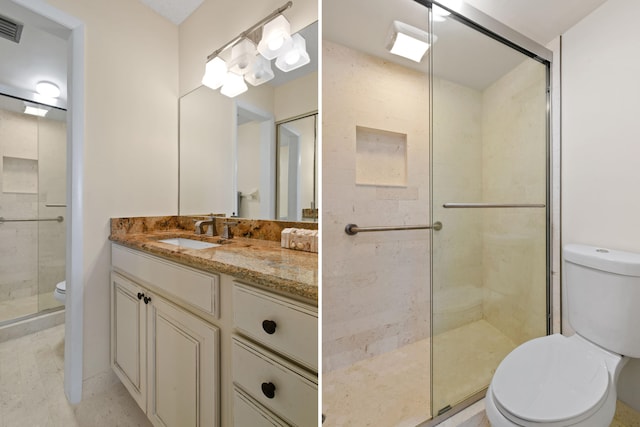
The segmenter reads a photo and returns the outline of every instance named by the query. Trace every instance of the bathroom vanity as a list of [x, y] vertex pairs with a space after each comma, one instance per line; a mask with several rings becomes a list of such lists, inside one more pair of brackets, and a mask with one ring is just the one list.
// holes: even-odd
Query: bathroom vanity
[[[116, 374], [154, 425], [174, 427], [203, 426], [316, 426], [318, 422], [317, 275], [317, 254], [283, 249], [275, 238], [279, 230], [292, 224], [272, 221], [239, 221], [235, 234], [248, 234], [262, 238], [235, 237], [230, 239], [194, 235], [191, 218], [164, 217], [112, 219], [111, 326], [111, 364]], [[200, 242], [218, 246], [200, 249]], [[163, 242], [167, 238], [188, 240]]]

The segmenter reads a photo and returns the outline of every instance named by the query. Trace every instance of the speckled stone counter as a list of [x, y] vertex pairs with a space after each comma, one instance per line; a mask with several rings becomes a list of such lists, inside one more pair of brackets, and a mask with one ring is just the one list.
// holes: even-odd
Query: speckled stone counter
[[[232, 228], [236, 237], [224, 241], [220, 236], [208, 237], [194, 234], [193, 217], [172, 217], [119, 218], [112, 219], [110, 240], [116, 243], [205, 271], [228, 274], [237, 278], [317, 305], [318, 297], [318, 254], [280, 248], [279, 231], [284, 228], [303, 224], [287, 222], [247, 220], [232, 218], [239, 223]], [[176, 237], [187, 238], [221, 244], [221, 246], [205, 249], [191, 249], [160, 242], [159, 240]], [[251, 235], [261, 236], [263, 238], [253, 238], [239, 237], [247, 234], [247, 229]], [[231, 218], [216, 218], [217, 229], [221, 222]], [[305, 224], [309, 228], [317, 228], [317, 224]], [[263, 236], [261, 230], [266, 230]]]

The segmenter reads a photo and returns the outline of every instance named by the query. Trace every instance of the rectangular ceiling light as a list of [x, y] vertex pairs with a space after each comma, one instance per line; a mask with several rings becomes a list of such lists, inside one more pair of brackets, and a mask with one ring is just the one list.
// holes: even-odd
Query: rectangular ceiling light
[[47, 114], [48, 110], [49, 109], [40, 108], [27, 105], [25, 107], [24, 113], [41, 117], [43, 117]]
[[422, 30], [399, 21], [393, 21], [391, 29], [391, 39], [386, 48], [393, 54], [398, 55], [419, 63], [423, 58], [430, 46], [428, 33]]

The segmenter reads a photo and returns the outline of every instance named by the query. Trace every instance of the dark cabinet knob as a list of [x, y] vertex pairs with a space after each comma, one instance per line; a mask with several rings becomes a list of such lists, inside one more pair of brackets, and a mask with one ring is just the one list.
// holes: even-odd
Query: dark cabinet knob
[[276, 388], [274, 384], [270, 382], [266, 383], [261, 383], [261, 388], [263, 393], [267, 398], [272, 399], [275, 397], [275, 392]]
[[270, 335], [275, 333], [277, 325], [275, 321], [269, 320], [264, 320], [262, 323], [262, 327], [265, 332]]
[[145, 295], [144, 299], [144, 303], [147, 304], [151, 301], [151, 297], [146, 297]]
[[138, 294], [137, 292], [137, 297], [140, 301], [144, 296], [144, 294], [139, 292]]

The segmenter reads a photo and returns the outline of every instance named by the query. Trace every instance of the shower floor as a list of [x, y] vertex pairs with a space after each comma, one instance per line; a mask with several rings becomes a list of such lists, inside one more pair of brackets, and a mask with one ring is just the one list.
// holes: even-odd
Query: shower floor
[[0, 322], [22, 317], [37, 313], [39, 310], [39, 303], [41, 310], [57, 307], [61, 305], [53, 296], [53, 292], [48, 292], [48, 293], [13, 299], [4, 301], [0, 301]]
[[[415, 426], [431, 418], [430, 401], [430, 339], [425, 339], [390, 352], [358, 362], [348, 367], [323, 374], [323, 412], [327, 417], [323, 426]], [[443, 333], [435, 337], [435, 352], [445, 351], [434, 355], [437, 364], [436, 369], [443, 374], [434, 376], [434, 385], [439, 401], [453, 404], [478, 391], [488, 384], [496, 366], [516, 345], [504, 335], [483, 319]]]

